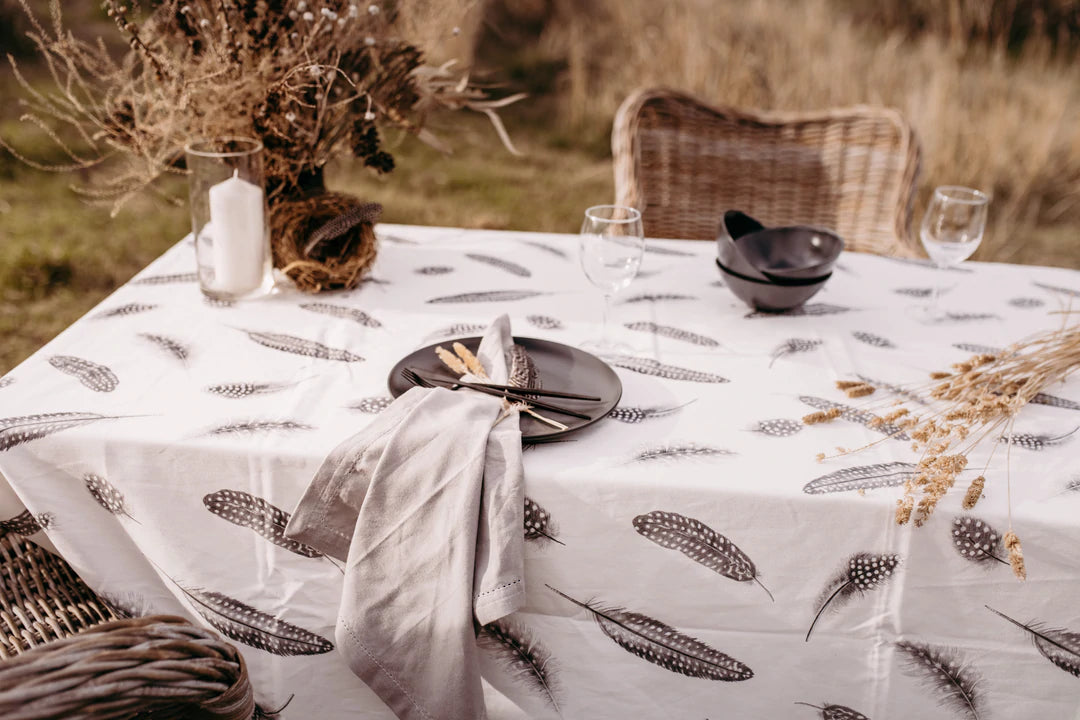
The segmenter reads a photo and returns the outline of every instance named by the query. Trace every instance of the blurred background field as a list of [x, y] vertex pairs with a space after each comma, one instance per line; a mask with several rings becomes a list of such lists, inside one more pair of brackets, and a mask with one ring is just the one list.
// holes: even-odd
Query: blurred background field
[[[645, 84], [683, 88], [715, 103], [769, 109], [802, 110], [863, 103], [898, 107], [916, 127], [925, 158], [915, 221], [934, 185], [967, 184], [993, 192], [989, 233], [975, 259], [1080, 267], [1080, 0], [752, 0], [488, 0], [476, 3], [455, 22], [447, 11], [469, 4], [468, 0], [426, 0], [443, 11], [419, 32], [434, 61], [456, 56], [473, 65], [476, 75], [508, 92], [525, 91], [530, 96], [501, 114], [522, 157], [503, 150], [485, 117], [460, 113], [431, 118], [429, 126], [455, 148], [447, 158], [409, 137], [389, 137], [398, 168], [382, 178], [343, 161], [330, 169], [327, 184], [384, 204], [384, 221], [457, 226], [576, 232], [584, 207], [613, 199], [609, 138], [613, 111], [630, 91]], [[138, 198], [111, 219], [107, 208], [86, 205], [68, 187], [89, 178], [30, 169], [0, 149], [0, 374], [15, 365], [188, 232], [187, 210], [150, 197]], [[48, 164], [62, 161], [51, 142], [35, 127], [19, 122], [21, 92], [9, 68], [0, 71], [0, 135], [30, 156]], [[35, 88], [48, 83], [23, 35], [27, 27], [16, 0], [0, 0], [0, 49], [13, 55]], [[81, 34], [114, 37], [116, 32], [92, 0], [63, 0], [67, 23]], [[182, 198], [186, 188], [179, 182], [165, 189]]]

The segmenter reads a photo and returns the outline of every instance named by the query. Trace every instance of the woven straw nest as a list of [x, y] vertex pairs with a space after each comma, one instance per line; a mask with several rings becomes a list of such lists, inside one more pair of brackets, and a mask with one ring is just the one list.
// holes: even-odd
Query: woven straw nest
[[377, 254], [377, 243], [373, 227], [382, 209], [378, 204], [366, 204], [354, 196], [332, 192], [323, 192], [301, 198], [282, 200], [274, 204], [271, 211], [271, 226], [273, 265], [293, 280], [301, 291], [312, 293], [330, 290], [355, 288], [372, 265]]

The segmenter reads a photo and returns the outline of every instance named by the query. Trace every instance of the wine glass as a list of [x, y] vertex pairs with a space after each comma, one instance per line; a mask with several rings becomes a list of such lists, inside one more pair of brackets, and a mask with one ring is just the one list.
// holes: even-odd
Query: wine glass
[[618, 292], [628, 286], [636, 275], [640, 266], [645, 246], [641, 213], [633, 208], [614, 205], [599, 205], [587, 209], [580, 233], [580, 261], [587, 279], [603, 293], [604, 303], [602, 332], [600, 340], [587, 342], [582, 346], [595, 351], [610, 354], [624, 351], [609, 339], [609, 317], [612, 297]]
[[[920, 235], [923, 246], [934, 265], [941, 269], [957, 266], [972, 255], [980, 244], [985, 228], [989, 198], [986, 194], [978, 190], [959, 186], [942, 186], [936, 188], [921, 225]], [[940, 287], [935, 284], [929, 303], [922, 309], [922, 321], [930, 323], [942, 322], [948, 315], [939, 308]]]

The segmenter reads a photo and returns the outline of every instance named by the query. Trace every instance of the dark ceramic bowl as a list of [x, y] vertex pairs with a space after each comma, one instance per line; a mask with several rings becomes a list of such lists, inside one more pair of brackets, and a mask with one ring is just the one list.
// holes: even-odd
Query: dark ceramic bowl
[[724, 266], [742, 275], [768, 282], [768, 278], [757, 269], [740, 250], [736, 241], [743, 236], [759, 232], [765, 229], [761, 223], [742, 212], [729, 210], [724, 214], [717, 237], [717, 252], [719, 260]]
[[765, 229], [742, 235], [733, 242], [741, 256], [755, 269], [756, 273], [744, 273], [736, 266], [724, 263], [727, 267], [750, 277], [755, 277], [757, 273], [770, 280], [794, 279], [813, 280], [830, 274], [844, 247], [844, 242], [839, 236], [829, 230], [804, 226]]
[[725, 283], [735, 296], [756, 310], [775, 312], [792, 309], [805, 303], [824, 287], [831, 274], [826, 276], [811, 284], [797, 285], [779, 285], [766, 281], [756, 280], [733, 271], [723, 265], [718, 258], [716, 262]]

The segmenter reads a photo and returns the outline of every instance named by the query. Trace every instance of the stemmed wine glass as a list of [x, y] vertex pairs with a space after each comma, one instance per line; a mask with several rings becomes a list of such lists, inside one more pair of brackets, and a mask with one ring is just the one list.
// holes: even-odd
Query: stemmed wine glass
[[[988, 196], [979, 190], [957, 186], [942, 186], [936, 188], [923, 220], [920, 233], [922, 243], [930, 259], [937, 268], [944, 269], [958, 265], [972, 255], [978, 247], [983, 236], [987, 217]], [[937, 323], [947, 318], [947, 314], [941, 310], [939, 303], [940, 287], [935, 283], [929, 303], [922, 310], [920, 319], [927, 323]]]
[[590, 341], [582, 346], [595, 351], [612, 354], [622, 350], [609, 339], [609, 320], [611, 300], [616, 293], [628, 286], [636, 275], [640, 266], [645, 245], [641, 213], [634, 208], [612, 205], [599, 205], [587, 209], [580, 233], [580, 261], [587, 279], [603, 293], [604, 304], [602, 334], [599, 341]]

